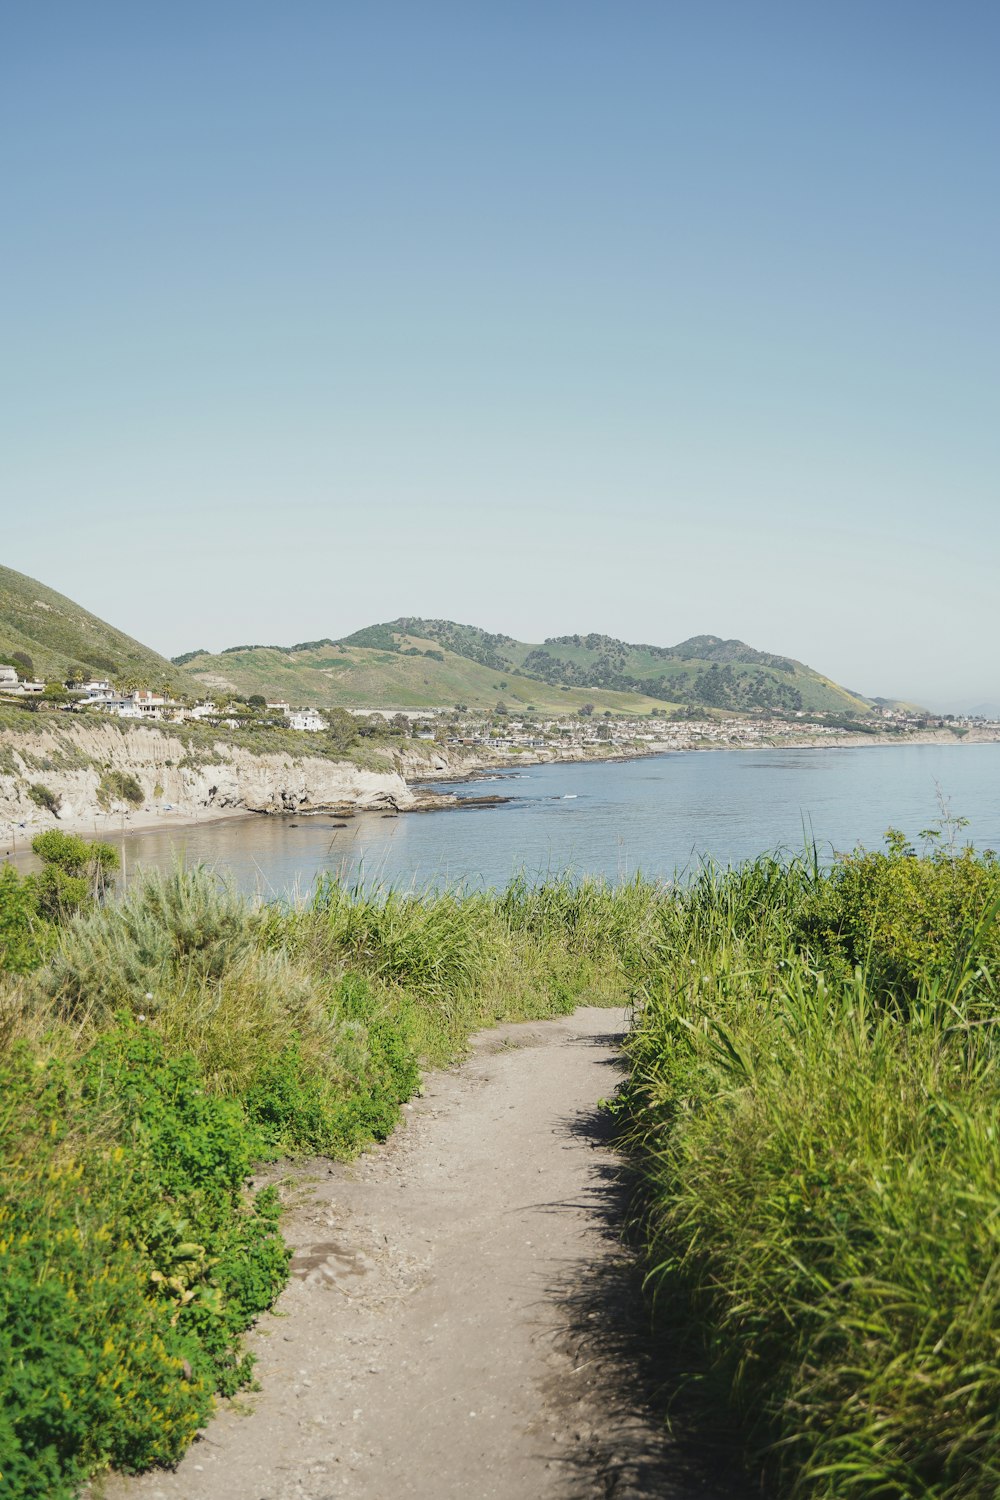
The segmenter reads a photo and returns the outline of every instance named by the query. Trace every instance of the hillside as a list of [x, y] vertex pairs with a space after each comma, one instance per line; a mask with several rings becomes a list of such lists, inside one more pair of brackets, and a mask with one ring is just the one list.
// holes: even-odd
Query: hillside
[[64, 679], [76, 669], [94, 677], [115, 679], [137, 677], [156, 687], [164, 683], [180, 687], [184, 677], [170, 661], [36, 580], [6, 567], [0, 567], [0, 663], [11, 663], [41, 679]]
[[445, 620], [402, 617], [362, 629], [338, 642], [328, 640], [289, 647], [245, 646], [217, 654], [193, 653], [176, 661], [204, 687], [254, 692], [305, 702], [377, 707], [445, 706], [460, 701], [471, 707], [492, 707], [500, 697], [512, 704], [568, 711], [592, 701], [596, 707], [644, 712], [681, 706], [742, 712], [806, 710], [853, 714], [870, 712], [872, 704], [794, 659], [758, 650], [742, 642], [701, 634], [672, 647], [633, 644], [602, 635], [566, 635], [535, 644]]
[[375, 630], [413, 634], [437, 641], [476, 660], [519, 671], [553, 684], [636, 692], [652, 698], [703, 707], [740, 711], [769, 710], [821, 710], [848, 713], [868, 712], [872, 704], [794, 659], [756, 649], [739, 640], [726, 640], [710, 635], [698, 635], [674, 646], [633, 644], [600, 634], [566, 635], [531, 644], [443, 621], [403, 617]]
[[498, 671], [439, 646], [434, 640], [402, 635], [387, 648], [322, 642], [289, 647], [255, 646], [233, 648], [216, 655], [200, 652], [181, 660], [180, 669], [188, 680], [189, 691], [259, 693], [269, 699], [304, 704], [382, 709], [450, 707], [460, 703], [472, 709], [491, 709], [501, 700], [515, 710], [532, 706], [542, 712], [570, 713], [591, 702], [600, 711], [646, 713], [669, 706], [660, 700], [624, 691], [613, 691], [546, 683], [518, 672]]

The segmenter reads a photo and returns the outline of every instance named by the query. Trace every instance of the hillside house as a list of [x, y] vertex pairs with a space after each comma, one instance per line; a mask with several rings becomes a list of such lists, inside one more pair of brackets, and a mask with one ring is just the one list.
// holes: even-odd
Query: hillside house
[[16, 668], [12, 665], [7, 665], [0, 665], [0, 689], [7, 688], [16, 688], [18, 684], [18, 676]]
[[81, 684], [66, 684], [67, 688], [74, 692], [83, 694], [82, 701], [86, 704], [100, 704], [110, 702], [118, 696], [108, 680], [92, 680]]
[[291, 711], [288, 715], [289, 727], [295, 730], [311, 732], [323, 731], [328, 727], [325, 720], [313, 709], [307, 708]]

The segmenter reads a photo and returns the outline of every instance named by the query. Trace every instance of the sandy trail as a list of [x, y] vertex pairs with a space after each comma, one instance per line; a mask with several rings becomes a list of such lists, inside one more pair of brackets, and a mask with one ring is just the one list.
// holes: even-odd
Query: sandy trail
[[391, 1141], [352, 1164], [315, 1163], [293, 1180], [285, 1233], [296, 1250], [290, 1287], [253, 1335], [261, 1391], [223, 1409], [175, 1472], [107, 1480], [100, 1491], [111, 1500], [318, 1500], [347, 1495], [363, 1500], [500, 1500], [638, 1500], [643, 1497], [729, 1496], [729, 1484], [704, 1480], [683, 1461], [642, 1396], [644, 1375], [626, 1332], [635, 1308], [634, 1274], [616, 1231], [615, 1157], [604, 1141], [596, 1103], [616, 1086], [622, 1012], [583, 1008], [570, 1018], [500, 1028], [479, 1037], [471, 1059], [455, 1071], [432, 1075]]

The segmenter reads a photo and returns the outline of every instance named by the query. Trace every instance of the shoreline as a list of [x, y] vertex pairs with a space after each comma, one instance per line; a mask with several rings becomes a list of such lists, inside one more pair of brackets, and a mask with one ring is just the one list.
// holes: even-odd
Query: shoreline
[[[929, 745], [1000, 744], [1000, 734], [971, 732], [961, 738], [941, 730], [904, 736], [843, 734], [772, 740], [753, 744], [716, 742], [684, 744], [653, 742], [647, 747], [600, 754], [561, 751], [551, 754], [526, 753], [513, 755], [495, 752], [487, 756], [465, 756], [460, 766], [448, 765], [444, 758], [419, 770], [412, 762], [405, 766], [407, 787], [412, 799], [394, 809], [400, 814], [455, 810], [465, 799], [433, 791], [434, 783], [467, 784], [497, 776], [506, 777], [526, 766], [616, 764], [680, 754], [695, 753], [833, 749], [887, 749]], [[160, 832], [167, 834], [233, 820], [267, 817], [351, 816], [380, 809], [358, 801], [274, 811], [241, 806], [204, 804], [194, 808], [165, 810], [147, 807], [124, 814], [99, 811], [22, 823], [0, 822], [0, 861], [29, 856], [32, 837], [53, 827], [83, 837], [122, 844], [132, 835]]]
[[89, 816], [74, 816], [63, 820], [57, 818], [44, 824], [27, 825], [0, 823], [0, 859], [10, 859], [31, 855], [31, 842], [34, 837], [53, 828], [71, 835], [112, 843], [120, 843], [129, 836], [154, 832], [172, 833], [205, 825], [262, 816], [246, 808], [207, 806], [195, 812], [160, 812], [142, 809], [125, 816], [102, 812]]
[[[455, 772], [448, 769], [429, 769], [408, 783], [416, 788], [435, 782], [464, 783], [517, 772], [520, 766], [541, 766], [563, 764], [595, 764], [618, 763], [689, 753], [730, 753], [825, 749], [905, 748], [910, 746], [980, 744], [1000, 744], [1000, 733], [971, 733], [960, 738], [945, 731], [929, 731], [905, 736], [863, 735], [814, 736], [795, 740], [778, 739], [757, 743], [694, 743], [681, 746], [658, 741], [646, 749], [602, 755], [562, 753], [550, 756], [538, 756], [529, 752], [499, 759], [481, 759], [474, 765], [469, 761], [463, 771]], [[415, 808], [407, 810], [433, 810]]]

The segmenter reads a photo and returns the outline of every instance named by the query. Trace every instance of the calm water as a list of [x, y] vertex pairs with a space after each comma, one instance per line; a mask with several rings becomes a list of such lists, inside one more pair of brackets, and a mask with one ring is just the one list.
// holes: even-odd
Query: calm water
[[331, 818], [249, 818], [175, 832], [132, 835], [126, 840], [129, 865], [169, 866], [178, 855], [229, 870], [242, 886], [269, 894], [308, 891], [322, 871], [405, 884], [456, 881], [501, 885], [522, 868], [533, 876], [568, 870], [620, 878], [637, 873], [666, 877], [706, 856], [732, 863], [777, 848], [802, 849], [804, 822], [824, 849], [848, 850], [859, 842], [878, 847], [887, 826], [897, 826], [912, 838], [939, 817], [936, 788], [970, 824], [960, 839], [1000, 849], [1000, 744], [677, 753], [623, 763], [542, 766], [470, 783], [435, 786], [467, 797], [499, 791], [516, 799], [504, 806], [391, 817], [365, 814], [334, 830]]

